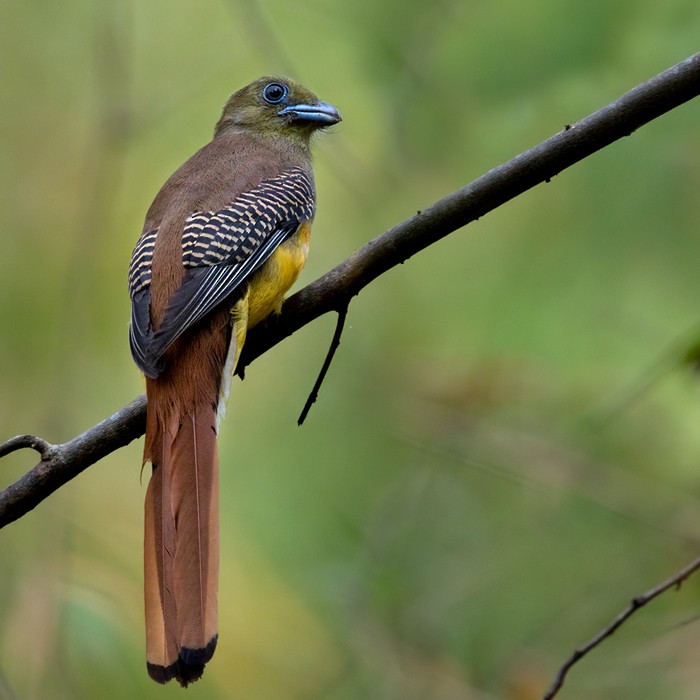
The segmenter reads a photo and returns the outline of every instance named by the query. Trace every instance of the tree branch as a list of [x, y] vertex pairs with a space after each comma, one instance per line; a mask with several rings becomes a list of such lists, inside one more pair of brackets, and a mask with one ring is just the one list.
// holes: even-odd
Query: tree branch
[[672, 587], [679, 588], [683, 582], [700, 568], [700, 556], [677, 573], [639, 596], [634, 597], [628, 606], [614, 618], [612, 622], [585, 644], [577, 648], [560, 668], [552, 684], [544, 696], [542, 700], [552, 700], [556, 697], [572, 667], [581, 659], [610, 636], [630, 618], [635, 612]]
[[[633, 89], [615, 101], [511, 160], [495, 168], [465, 187], [447, 196], [371, 241], [339, 265], [285, 301], [281, 314], [250, 331], [239, 364], [239, 373], [258, 357], [305, 325], [329, 311], [342, 312], [349, 300], [380, 275], [454, 231], [477, 219], [538, 184], [548, 181], [563, 170], [700, 94], [700, 52]], [[19, 518], [76, 475], [106, 455], [143, 434], [145, 425], [145, 397], [140, 397], [125, 408], [64, 445], [49, 445], [31, 435], [13, 439], [5, 452], [35, 443], [44, 446], [41, 463], [0, 494], [0, 528]]]
[[66, 443], [53, 445], [40, 438], [29, 435], [17, 436], [0, 446], [0, 457], [22, 448], [33, 448], [41, 454], [41, 461], [30, 471], [0, 493], [0, 527], [7, 525], [25, 514], [58, 489], [85, 469], [109, 454], [124, 446], [145, 432], [146, 396], [140, 396], [118, 412]]
[[452, 193], [369, 242], [346, 260], [287, 300], [280, 315], [269, 319], [264, 327], [255, 327], [248, 335], [239, 364], [241, 369], [295, 331], [329, 311], [339, 311], [347, 301], [379, 276], [449, 234], [495, 209], [538, 184], [549, 181], [560, 172], [700, 94], [700, 52], [634, 88], [613, 102], [509, 161], [493, 169], [463, 188]]

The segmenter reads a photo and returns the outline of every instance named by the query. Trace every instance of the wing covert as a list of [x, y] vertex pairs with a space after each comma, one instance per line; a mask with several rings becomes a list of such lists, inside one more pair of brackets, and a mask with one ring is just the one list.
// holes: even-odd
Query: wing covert
[[157, 230], [144, 234], [138, 241], [132, 258], [129, 279], [132, 302], [131, 343], [134, 359], [145, 374], [155, 378], [162, 370], [162, 356], [170, 345], [185, 331], [217, 307], [244, 289], [246, 280], [263, 265], [281, 243], [296, 232], [301, 224], [313, 217], [315, 209], [315, 193], [313, 183], [302, 168], [294, 167], [276, 177], [263, 181], [255, 188], [238, 196], [232, 203], [217, 211], [194, 212], [185, 222], [182, 238], [182, 262], [186, 270], [185, 279], [170, 301], [162, 322], [154, 333], [150, 327], [150, 294], [142, 294], [150, 285], [150, 269]]

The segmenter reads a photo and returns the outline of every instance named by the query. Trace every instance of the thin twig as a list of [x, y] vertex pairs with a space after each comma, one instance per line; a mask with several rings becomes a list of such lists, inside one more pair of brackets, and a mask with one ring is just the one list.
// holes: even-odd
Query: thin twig
[[338, 310], [338, 314], [335, 331], [325, 359], [316, 381], [299, 417], [297, 423], [300, 427], [303, 424], [312, 406], [317, 400], [319, 391], [335, 354], [339, 346], [348, 311], [348, 303]]
[[142, 435], [145, 429], [145, 417], [146, 399], [142, 395], [116, 413], [65, 444], [52, 445], [43, 439], [27, 435], [13, 438], [0, 446], [0, 456], [24, 447], [35, 449], [41, 453], [42, 459], [34, 468], [0, 493], [0, 528], [21, 517], [47, 497], [92, 464]]
[[644, 593], [635, 597], [625, 609], [614, 618], [612, 622], [585, 644], [577, 648], [560, 668], [551, 686], [544, 696], [542, 700], [551, 700], [556, 697], [572, 667], [580, 660], [615, 632], [638, 610], [672, 587], [680, 588], [682, 583], [700, 568], [700, 557], [698, 557], [677, 573]]
[[0, 458], [20, 449], [30, 448], [40, 453], [42, 459], [47, 459], [51, 451], [55, 446], [51, 444], [39, 437], [32, 435], [20, 435], [12, 438], [0, 445]]
[[[280, 314], [250, 331], [238, 365], [241, 371], [258, 357], [299, 329], [324, 314], [339, 308], [376, 278], [447, 235], [475, 220], [538, 184], [546, 182], [563, 170], [700, 94], [700, 52], [631, 90], [614, 102], [561, 131], [540, 144], [492, 170], [465, 187], [447, 196], [371, 241], [339, 265], [286, 301]], [[145, 427], [145, 397], [139, 397], [125, 409], [59, 448], [81, 443], [88, 434], [92, 438], [76, 452], [65, 450], [58, 459], [44, 461], [17, 482], [0, 493], [0, 527], [19, 518], [78, 473], [111, 452], [143, 434]]]

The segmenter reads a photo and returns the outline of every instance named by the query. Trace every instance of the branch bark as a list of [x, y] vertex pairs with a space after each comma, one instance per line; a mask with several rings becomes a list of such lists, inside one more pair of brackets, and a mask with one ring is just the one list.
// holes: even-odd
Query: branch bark
[[[377, 237], [329, 272], [288, 299], [280, 314], [250, 332], [239, 363], [239, 372], [261, 355], [299, 329], [329, 311], [343, 312], [352, 298], [379, 276], [449, 234], [482, 216], [538, 184], [548, 181], [560, 172], [700, 94], [700, 57], [698, 53], [634, 88], [615, 101], [498, 167]], [[65, 444], [53, 446], [34, 436], [19, 436], [0, 447], [0, 456], [23, 447], [38, 447], [43, 458], [34, 469], [0, 493], [0, 528], [16, 520], [90, 465], [143, 434], [145, 427], [145, 397], [139, 397], [122, 410]]]
[[40, 438], [29, 435], [18, 436], [0, 445], [0, 457], [23, 448], [32, 448], [41, 454], [41, 461], [30, 471], [0, 493], [0, 528], [20, 518], [59, 488], [96, 462], [145, 433], [146, 398], [143, 394], [119, 411], [65, 444], [51, 444]]

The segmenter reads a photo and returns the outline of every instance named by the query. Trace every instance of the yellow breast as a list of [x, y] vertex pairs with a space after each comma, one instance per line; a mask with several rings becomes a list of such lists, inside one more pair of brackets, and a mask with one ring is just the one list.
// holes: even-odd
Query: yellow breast
[[311, 227], [311, 221], [306, 221], [296, 233], [278, 247], [261, 269], [257, 271], [250, 281], [248, 297], [248, 328], [257, 324], [272, 312], [279, 312], [286, 293], [296, 280], [308, 257]]

